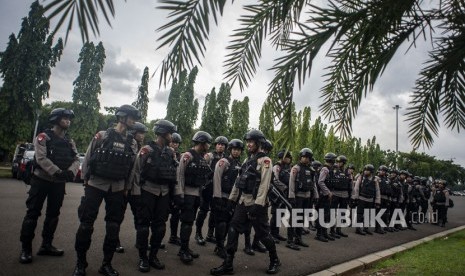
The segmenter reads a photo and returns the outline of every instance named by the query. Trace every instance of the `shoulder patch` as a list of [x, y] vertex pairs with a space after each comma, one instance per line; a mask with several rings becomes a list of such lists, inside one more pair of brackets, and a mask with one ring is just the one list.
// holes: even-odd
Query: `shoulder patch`
[[188, 163], [191, 158], [191, 155], [187, 153], [186, 152], [183, 156], [183, 161], [184, 163]]
[[281, 171], [281, 167], [278, 165], [276, 165], [275, 168], [276, 172], [280, 173], [279, 172]]
[[218, 166], [221, 167], [224, 165], [224, 160], [222, 159], [218, 162]]
[[39, 143], [45, 140], [46, 140], [47, 135], [44, 133], [40, 133], [37, 137], [37, 139]]
[[265, 160], [264, 158], [263, 164], [264, 162], [264, 167], [267, 168], [269, 168], [271, 163], [271, 160], [267, 158]]
[[102, 139], [102, 136], [100, 132], [97, 132], [94, 137], [94, 139], [98, 140]]
[[145, 147], [143, 147], [142, 149], [141, 147], [140, 154], [140, 155], [144, 155], [149, 153], [149, 149]]
[[297, 174], [297, 168], [293, 167], [292, 170], [292, 174], [295, 175]]

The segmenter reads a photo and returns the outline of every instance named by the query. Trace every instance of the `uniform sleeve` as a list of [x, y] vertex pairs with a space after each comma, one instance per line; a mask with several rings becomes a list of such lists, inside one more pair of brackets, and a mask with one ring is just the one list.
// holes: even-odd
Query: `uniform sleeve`
[[59, 167], [54, 164], [47, 156], [47, 151], [46, 142], [50, 140], [50, 137], [45, 133], [40, 133], [36, 138], [34, 141], [35, 153], [35, 158], [38, 164], [42, 170], [51, 176], [53, 176], [56, 172], [60, 170]]
[[132, 190], [132, 194], [135, 195], [140, 195], [141, 193], [141, 174], [149, 156], [151, 152], [147, 145], [141, 148], [141, 149], [137, 155], [134, 164], [129, 181], [129, 185], [130, 183], [129, 189]]
[[352, 194], [352, 199], [356, 200], [357, 199], [359, 198], [360, 183], [361, 183], [362, 176], [361, 175], [356, 179], [354, 187]]
[[206, 153], [204, 156], [204, 158], [206, 162], [210, 167], [213, 159], [213, 153], [209, 152], [210, 153]]
[[73, 151], [75, 155], [74, 156], [74, 160], [73, 162], [68, 169], [68, 170], [72, 171], [74, 176], [76, 176], [77, 172], [79, 168], [80, 163], [79, 160], [77, 153], [78, 153], [75, 142], [72, 140], [70, 140], [70, 141], [72, 148]]
[[281, 168], [278, 164], [274, 165], [272, 170], [273, 174], [272, 179], [274, 185], [282, 192], [283, 192], [287, 189], [287, 185], [279, 180], [279, 176], [281, 169]]
[[191, 153], [187, 152], [186, 152], [181, 155], [181, 160], [177, 168], [177, 183], [175, 187], [175, 191], [174, 193], [175, 195], [179, 195], [184, 196], [185, 176], [185, 171], [187, 166], [191, 161], [193, 157], [192, 157]]
[[319, 199], [318, 189], [317, 188], [317, 183], [318, 179], [316, 179], [316, 175], [314, 175], [313, 178], [313, 199]]
[[445, 206], [448, 207], [449, 207], [449, 192], [448, 190], [444, 190], [445, 198], [446, 202], [445, 200]]
[[326, 177], [328, 176], [329, 172], [328, 168], [324, 167], [320, 170], [320, 173], [318, 181], [318, 185], [324, 196], [326, 196], [330, 194], [330, 190], [328, 188], [325, 184]]
[[132, 186], [132, 184], [130, 180], [131, 176], [131, 175], [134, 170], [135, 163], [138, 152], [138, 147], [137, 142], [134, 138], [132, 141], [131, 148], [134, 154], [133, 158], [132, 159], [130, 171], [129, 175], [125, 181], [125, 189], [127, 190], [131, 190]]
[[288, 198], [295, 198], [295, 193], [296, 189], [295, 188], [295, 184], [298, 172], [300, 171], [300, 167], [296, 165], [292, 168], [289, 181], [289, 191]]
[[225, 158], [220, 159], [215, 166], [215, 169], [213, 179], [213, 197], [220, 198], [222, 197], [221, 180], [224, 172], [227, 171], [230, 165], [229, 161]]
[[261, 174], [261, 181], [258, 190], [257, 195], [255, 200], [255, 204], [263, 206], [265, 206], [268, 194], [269, 187], [271, 182], [272, 170], [272, 166], [271, 159], [267, 157], [263, 157], [258, 160], [258, 166], [261, 166], [260, 170]]
[[376, 194], [375, 200], [375, 204], [380, 204], [381, 202], [380, 185], [380, 181], [379, 177], [375, 177]]
[[85, 183], [86, 183], [90, 176], [90, 164], [89, 164], [91, 156], [95, 149], [97, 142], [99, 142], [104, 139], [103, 138], [105, 134], [105, 131], [99, 131], [94, 137], [91, 141], [86, 151], [86, 153], [82, 164], [81, 173]]

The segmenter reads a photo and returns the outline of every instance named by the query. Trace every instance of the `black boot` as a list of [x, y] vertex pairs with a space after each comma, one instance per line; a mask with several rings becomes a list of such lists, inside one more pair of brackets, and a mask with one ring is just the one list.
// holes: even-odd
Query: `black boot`
[[342, 232], [341, 228], [339, 227], [336, 228], [336, 233], [341, 237], [348, 237], [348, 235]]
[[139, 259], [138, 268], [139, 271], [142, 272], [149, 272], [150, 270], [150, 266], [149, 261], [147, 257], [144, 257]]
[[373, 233], [369, 230], [370, 229], [366, 227], [364, 228], [363, 229], [364, 233], [365, 233], [369, 235], [373, 235]]
[[208, 231], [207, 235], [205, 239], [206, 242], [215, 243], [216, 243], [216, 238], [214, 236], [214, 228], [209, 228]]
[[83, 262], [78, 260], [78, 261], [76, 265], [75, 269], [73, 273], [73, 276], [84, 276], [86, 275], [86, 271], [85, 271], [88, 265], [87, 262]]
[[214, 268], [211, 269], [210, 272], [211, 275], [230, 275], [234, 274], [233, 265], [233, 260], [234, 256], [229, 254], [227, 254], [226, 257], [221, 266]]
[[286, 247], [291, 249], [294, 250], [300, 250], [300, 248], [292, 241], [288, 240], [286, 246]]
[[374, 232], [380, 234], [385, 234], [386, 233], [381, 227], [377, 227]]
[[325, 228], [322, 229], [322, 235], [328, 240], [333, 241], [336, 239], [332, 237], [333, 236], [328, 235], [327, 229]]
[[156, 269], [161, 270], [165, 269], [165, 264], [158, 259], [157, 256], [158, 250], [152, 248], [149, 255], [149, 264], [150, 266], [155, 268]]
[[255, 255], [255, 254], [252, 248], [250, 239], [250, 235], [245, 235], [245, 247], [243, 251], [248, 255], [252, 255], [251, 256]]
[[274, 238], [280, 241], [285, 241], [288, 239], [282, 236], [278, 233], [276, 234], [272, 234], [273, 238]]
[[20, 255], [19, 262], [23, 264], [27, 264], [32, 262], [32, 251], [31, 247], [33, 246], [24, 246], [24, 244]]
[[303, 242], [301, 237], [297, 237], [295, 240], [295, 244], [299, 246], [305, 247], [309, 247], [309, 245]]
[[196, 232], [195, 239], [197, 243], [198, 244], [204, 246], [206, 243], [205, 239], [203, 237], [201, 232]]
[[265, 272], [268, 274], [275, 274], [279, 272], [279, 268], [281, 265], [281, 264], [276, 252], [271, 253], [270, 251], [270, 262], [268, 270]]
[[122, 247], [119, 238], [117, 244], [115, 251], [117, 253], [124, 253], [125, 251], [124, 247]]
[[340, 239], [340, 236], [336, 234], [335, 229], [335, 227], [332, 227], [330, 231], [330, 232], [329, 236], [333, 237], [335, 239]]
[[267, 251], [266, 247], [258, 240], [254, 238], [254, 240], [252, 244], [252, 250], [262, 253], [266, 253]]
[[214, 253], [221, 258], [224, 259], [226, 258], [226, 252], [224, 248], [217, 246], [216, 246], [214, 250]]
[[357, 227], [356, 232], [354, 233], [361, 235], [366, 235], [362, 228], [361, 227]]
[[103, 262], [101, 267], [99, 268], [98, 272], [106, 276], [119, 276], [118, 270], [117, 272], [112, 266], [111, 263], [107, 262]]
[[171, 244], [177, 245], [179, 246], [181, 245], [180, 238], [176, 236], [170, 236], [169, 241], [167, 241]]
[[41, 255], [56, 256], [63, 256], [64, 252], [62, 249], [58, 249], [51, 245], [51, 243], [43, 243], [38, 252], [37, 251], [37, 255]]

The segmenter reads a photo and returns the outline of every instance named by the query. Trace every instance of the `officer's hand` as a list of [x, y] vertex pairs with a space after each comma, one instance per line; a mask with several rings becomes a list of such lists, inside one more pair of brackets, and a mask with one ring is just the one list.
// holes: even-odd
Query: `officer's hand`
[[289, 198], [288, 200], [289, 202], [292, 206], [293, 207], [297, 206], [296, 205], [296, 199], [294, 198]]
[[328, 197], [331, 201], [333, 194], [332, 192], [329, 192]]
[[184, 198], [180, 195], [176, 195], [173, 197], [173, 201], [175, 205], [178, 209], [182, 209], [184, 205]]
[[231, 215], [233, 215], [236, 207], [236, 202], [231, 200], [228, 200], [227, 203], [227, 212]]
[[253, 220], [257, 219], [257, 218], [262, 212], [262, 210], [266, 207], [256, 204], [255, 204], [250, 207], [248, 214], [249, 219]]
[[58, 170], [53, 176], [56, 180], [65, 182], [66, 180], [67, 182], [67, 178], [68, 174], [67, 171]]

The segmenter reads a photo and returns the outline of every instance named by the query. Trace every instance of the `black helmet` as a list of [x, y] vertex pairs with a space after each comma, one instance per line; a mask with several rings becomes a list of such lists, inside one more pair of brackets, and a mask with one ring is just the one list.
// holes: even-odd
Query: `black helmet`
[[177, 131], [177, 127], [171, 122], [167, 120], [161, 119], [162, 120], [158, 120], [154, 125], [153, 130], [155, 134], [160, 135], [171, 133], [171, 134]]
[[299, 153], [299, 157], [309, 157], [311, 160], [313, 156], [313, 152], [308, 148], [303, 148]]
[[239, 139], [232, 139], [228, 144], [228, 150], [230, 150], [234, 148], [238, 148], [242, 150], [244, 149], [244, 145], [242, 141]]
[[220, 136], [216, 137], [216, 138], [214, 142], [215, 146], [217, 144], [222, 144], [226, 146], [228, 145], [228, 139], [224, 136]]
[[136, 122], [132, 128], [131, 127], [131, 132], [134, 134], [138, 132], [141, 133], [146, 133], [148, 130], [148, 128], [143, 124], [139, 122]]
[[210, 134], [204, 131], [197, 131], [194, 135], [192, 139], [192, 142], [197, 143], [206, 143], [211, 144], [212, 142], [212, 138]]
[[328, 153], [324, 156], [324, 160], [329, 163], [334, 163], [336, 159], [337, 156], [334, 153], [330, 152]]
[[352, 164], [349, 164], [347, 168], [350, 169], [356, 170], [355, 169], [355, 168], [354, 164], [350, 163]]
[[336, 159], [336, 162], [341, 162], [345, 164], [347, 161], [347, 157], [343, 155], [339, 155]]
[[382, 171], [389, 172], [389, 168], [387, 166], [383, 165], [381, 165], [378, 169], [378, 171]]
[[393, 174], [399, 175], [399, 171], [397, 169], [393, 168], [391, 170], [390, 168], [390, 173], [395, 173]]
[[420, 180], [422, 185], [427, 185], [428, 181], [429, 180], [425, 177], [421, 177]]
[[371, 172], [372, 174], [375, 170], [375, 169], [373, 165], [372, 164], [368, 164], [364, 166], [364, 170], [367, 170]]
[[49, 122], [52, 124], [57, 124], [62, 117], [68, 117], [71, 119], [75, 118], [74, 117], [74, 112], [71, 110], [70, 110], [63, 108], [57, 108], [52, 110], [49, 116]]
[[253, 129], [249, 131], [244, 135], [244, 141], [251, 140], [257, 141], [256, 142], [261, 144], [266, 142], [266, 140], [264, 134], [259, 130]]
[[313, 167], [321, 167], [322, 165], [322, 163], [320, 161], [316, 160], [312, 162], [311, 165]]
[[289, 151], [287, 151], [286, 155], [284, 155], [286, 151], [284, 148], [283, 150], [279, 151], [277, 155], [278, 159], [282, 159], [286, 157], [288, 158], [292, 158], [292, 153]]
[[116, 111], [115, 115], [118, 117], [125, 117], [130, 116], [134, 118], [136, 120], [140, 120], [141, 118], [141, 114], [139, 110], [135, 107], [134, 106], [125, 104], [125, 105], [120, 106]]
[[179, 136], [181, 135], [177, 133], [173, 133], [172, 136], [172, 142], [181, 144], [182, 140], [181, 136]]
[[401, 170], [399, 171], [399, 175], [405, 174], [403, 175], [407, 176], [410, 174], [406, 171], [406, 170]]
[[262, 149], [268, 152], [270, 152], [272, 150], [273, 146], [273, 145], [270, 140], [266, 139], [262, 146]]

